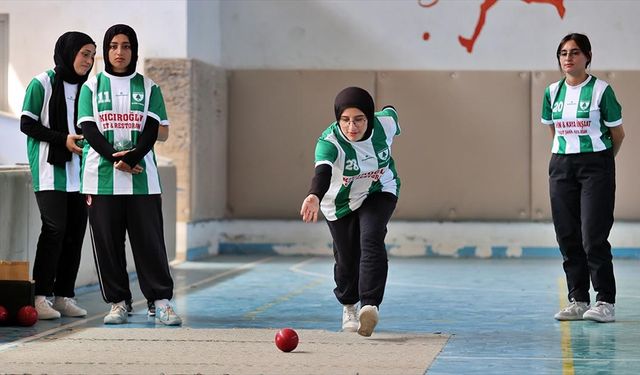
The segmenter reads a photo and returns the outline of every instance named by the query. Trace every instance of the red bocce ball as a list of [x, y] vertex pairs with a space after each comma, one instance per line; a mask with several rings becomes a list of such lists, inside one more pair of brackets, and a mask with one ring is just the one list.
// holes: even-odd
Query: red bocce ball
[[294, 329], [288, 328], [284, 328], [277, 332], [275, 336], [275, 344], [281, 351], [286, 352], [290, 352], [294, 350], [297, 346], [299, 341], [298, 335]]
[[0, 305], [0, 325], [4, 324], [8, 321], [9, 317], [9, 315], [8, 311], [5, 307]]
[[29, 305], [21, 307], [18, 311], [17, 316], [17, 321], [19, 325], [27, 327], [32, 326], [36, 323], [38, 319], [38, 315], [37, 310], [32, 306]]

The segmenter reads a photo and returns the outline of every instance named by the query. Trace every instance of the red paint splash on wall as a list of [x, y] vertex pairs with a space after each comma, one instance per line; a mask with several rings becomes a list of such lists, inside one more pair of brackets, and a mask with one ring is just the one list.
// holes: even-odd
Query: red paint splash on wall
[[[486, 16], [489, 9], [495, 5], [500, 0], [484, 0], [480, 7], [480, 14], [473, 34], [471, 38], [466, 38], [462, 36], [458, 36], [459, 43], [466, 49], [468, 53], [472, 53], [475, 44], [484, 26], [486, 20]], [[549, 4], [555, 7], [561, 19], [563, 19], [566, 10], [564, 6], [564, 0], [521, 0], [528, 4], [534, 3]], [[431, 2], [427, 3], [422, 0], [418, 0], [419, 5], [426, 8], [434, 6], [439, 0], [432, 0]], [[428, 40], [430, 36], [426, 31], [423, 35], [423, 40]]]
[[419, 5], [422, 7], [426, 7], [426, 8], [434, 6], [440, 0], [433, 0], [430, 2], [425, 2], [422, 0], [418, 0]]

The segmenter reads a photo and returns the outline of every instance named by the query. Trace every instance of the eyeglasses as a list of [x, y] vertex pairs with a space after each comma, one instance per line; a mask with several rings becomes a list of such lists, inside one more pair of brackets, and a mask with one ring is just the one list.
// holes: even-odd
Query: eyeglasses
[[568, 51], [566, 50], [561, 50], [558, 56], [563, 58], [580, 56], [582, 53], [582, 51], [578, 49], [573, 49]]
[[352, 123], [356, 126], [362, 126], [367, 120], [365, 116], [359, 116], [357, 117], [352, 119], [347, 117], [341, 117], [339, 120], [340, 124], [345, 126], [350, 124], [351, 123]]

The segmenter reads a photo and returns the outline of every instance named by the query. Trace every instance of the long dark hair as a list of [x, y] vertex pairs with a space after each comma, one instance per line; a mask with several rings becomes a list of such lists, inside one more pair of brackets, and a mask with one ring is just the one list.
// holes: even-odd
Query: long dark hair
[[591, 62], [592, 57], [591, 46], [589, 39], [586, 35], [578, 33], [570, 33], [563, 38], [558, 45], [556, 55], [558, 63], [558, 66], [561, 70], [560, 58], [560, 54], [564, 44], [571, 40], [575, 42], [580, 50], [588, 59], [585, 68], [588, 68]]

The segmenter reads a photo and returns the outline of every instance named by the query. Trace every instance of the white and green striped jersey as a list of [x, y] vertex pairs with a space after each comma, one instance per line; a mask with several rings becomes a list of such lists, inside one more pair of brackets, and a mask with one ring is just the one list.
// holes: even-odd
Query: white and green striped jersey
[[[99, 130], [116, 149], [135, 147], [139, 136], [143, 130], [147, 116], [154, 118], [163, 126], [169, 126], [164, 102], [160, 88], [151, 80], [137, 73], [124, 77], [113, 76], [105, 72], [100, 73], [86, 82], [81, 89], [78, 107], [78, 124], [87, 121], [95, 122]], [[114, 164], [104, 158], [87, 143], [84, 147], [81, 177], [81, 192], [85, 194], [112, 195], [144, 195], [161, 193], [161, 186], [154, 151], [150, 151], [139, 163], [145, 170], [141, 173], [135, 175], [115, 169]]]
[[[54, 190], [68, 192], [78, 192], [80, 188], [80, 157], [72, 152], [72, 158], [62, 166], [56, 166], [47, 162], [50, 144], [28, 136], [27, 143], [28, 158], [32, 176], [32, 184], [35, 192], [41, 191]], [[49, 119], [49, 103], [52, 93], [52, 85], [55, 75], [54, 70], [49, 70], [33, 78], [27, 88], [23, 104], [21, 115], [25, 115], [41, 123], [45, 127], [50, 128]], [[64, 83], [67, 112], [67, 126], [70, 134], [76, 134], [73, 122], [75, 107], [75, 99], [77, 92], [77, 85]]]
[[545, 91], [542, 109], [542, 123], [548, 125], [554, 125], [555, 131], [552, 148], [552, 152], [558, 154], [570, 154], [602, 151], [613, 147], [609, 127], [614, 127], [622, 124], [621, 107], [608, 83], [593, 76], [589, 76], [584, 82], [576, 86], [569, 86], [563, 79], [548, 86]]
[[326, 164], [332, 166], [332, 174], [330, 186], [321, 203], [321, 209], [326, 219], [330, 221], [334, 221], [346, 215], [360, 207], [369, 194], [377, 192], [387, 192], [399, 196], [400, 182], [391, 153], [391, 147], [394, 137], [400, 134], [400, 129], [397, 118], [397, 113], [392, 107], [387, 107], [383, 111], [375, 113], [372, 135], [368, 139], [355, 142], [350, 141], [343, 135], [337, 122], [332, 123], [322, 134], [317, 142], [315, 152], [315, 166]]

